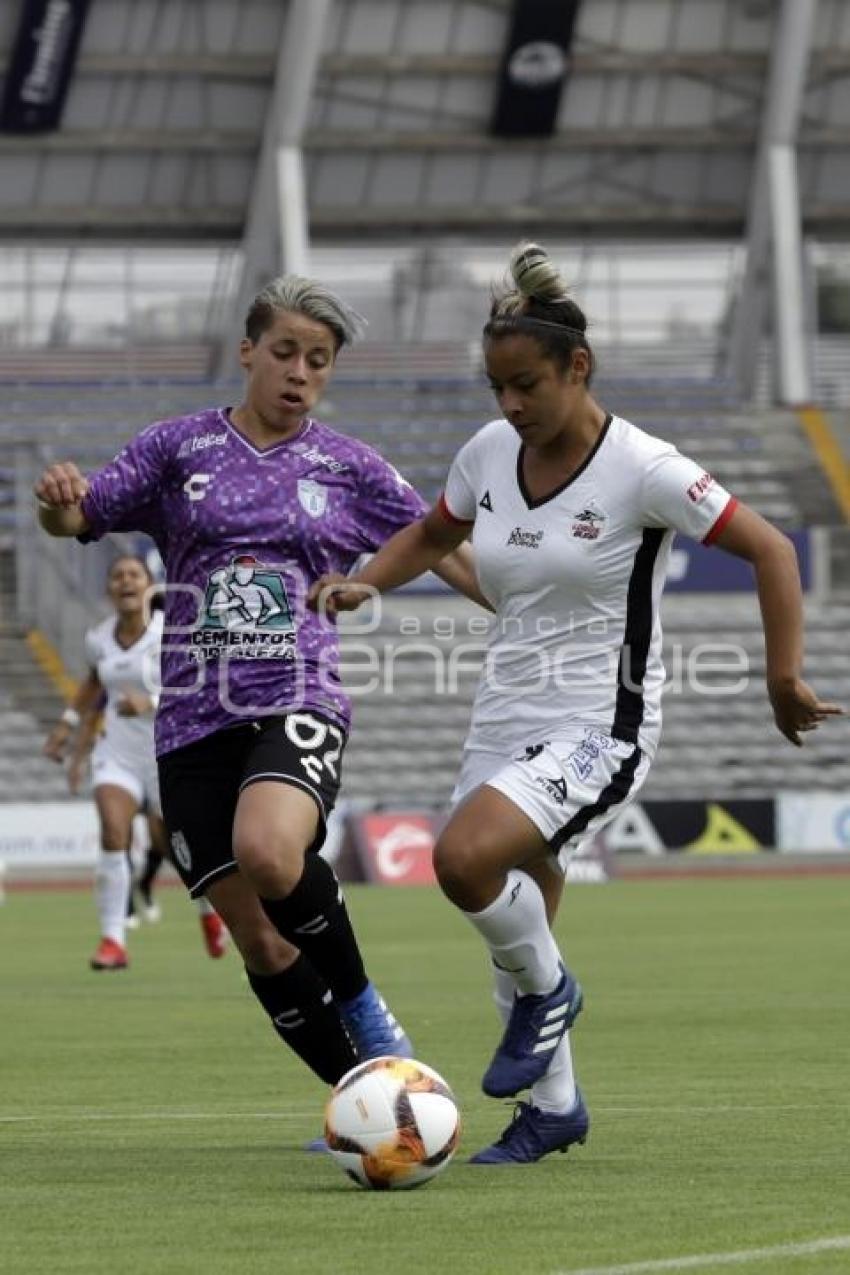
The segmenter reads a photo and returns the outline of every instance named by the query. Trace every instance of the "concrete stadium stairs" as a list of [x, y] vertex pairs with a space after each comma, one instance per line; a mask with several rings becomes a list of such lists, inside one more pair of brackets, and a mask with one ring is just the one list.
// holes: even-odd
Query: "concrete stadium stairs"
[[66, 799], [69, 795], [63, 770], [43, 756], [41, 750], [48, 730], [56, 722], [64, 702], [36, 661], [27, 642], [25, 629], [16, 622], [14, 607], [14, 560], [10, 551], [0, 551], [0, 801], [16, 801]]
[[[744, 409], [730, 401], [728, 388], [719, 384], [601, 381], [597, 392], [602, 404], [672, 443], [701, 463], [740, 498], [785, 530], [810, 525], [840, 525], [843, 519], [795, 413], [776, 409]], [[496, 414], [495, 400], [479, 381], [436, 377], [432, 370], [421, 379], [390, 378], [377, 382], [340, 371], [317, 415], [378, 447], [430, 500], [439, 492], [452, 456], [476, 428]], [[187, 383], [54, 386], [9, 386], [0, 405], [0, 436], [5, 446], [41, 444], [56, 458], [74, 458], [85, 467], [101, 466], [128, 438], [151, 421], [238, 399], [239, 385]], [[13, 471], [7, 464], [0, 471], [0, 527], [12, 517], [8, 493]]]

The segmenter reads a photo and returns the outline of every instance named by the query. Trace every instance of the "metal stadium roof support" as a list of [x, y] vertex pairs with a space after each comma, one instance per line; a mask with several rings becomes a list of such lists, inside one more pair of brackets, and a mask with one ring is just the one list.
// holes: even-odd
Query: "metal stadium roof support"
[[762, 117], [758, 151], [753, 172], [748, 223], [747, 265], [733, 325], [731, 354], [736, 380], [746, 397], [752, 395], [759, 342], [763, 331], [770, 295], [773, 301], [774, 362], [777, 400], [785, 404], [808, 403], [812, 397], [804, 291], [800, 197], [797, 179], [796, 141], [808, 71], [818, 0], [784, 0], [778, 18]]
[[308, 269], [308, 213], [302, 150], [302, 141], [315, 82], [331, 0], [292, 0], [279, 45], [274, 86], [264, 124], [261, 150], [247, 213], [242, 243], [243, 265], [241, 283], [236, 293], [231, 320], [227, 325], [219, 363], [220, 374], [233, 370], [234, 351], [242, 334], [241, 321], [250, 300], [266, 280], [282, 272], [306, 273]]

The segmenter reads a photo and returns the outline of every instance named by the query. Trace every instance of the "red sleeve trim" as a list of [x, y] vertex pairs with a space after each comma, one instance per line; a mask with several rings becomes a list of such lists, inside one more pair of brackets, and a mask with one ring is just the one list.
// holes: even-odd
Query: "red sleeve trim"
[[702, 543], [707, 546], [712, 545], [729, 522], [734, 514], [739, 505], [738, 499], [731, 496], [723, 510], [707, 534], [703, 539]]
[[446, 502], [444, 493], [441, 493], [438, 503], [438, 507], [443, 516], [453, 524], [467, 526], [473, 525], [474, 519], [468, 520], [459, 518], [454, 515], [449, 508]]

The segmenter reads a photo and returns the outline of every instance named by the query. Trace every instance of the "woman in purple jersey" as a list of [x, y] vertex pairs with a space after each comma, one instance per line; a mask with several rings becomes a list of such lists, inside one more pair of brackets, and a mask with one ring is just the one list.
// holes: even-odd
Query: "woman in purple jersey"
[[802, 679], [802, 604], [795, 552], [787, 539], [672, 446], [605, 412], [588, 391], [593, 364], [584, 317], [543, 249], [525, 243], [511, 257], [512, 285], [495, 298], [483, 340], [488, 377], [503, 413], [467, 442], [452, 464], [441, 501], [424, 519], [395, 535], [352, 581], [320, 581], [310, 599], [329, 610], [354, 609], [369, 589], [391, 589], [432, 568], [472, 532], [476, 567], [483, 592], [493, 601], [497, 622], [478, 689], [455, 798], [456, 807], [435, 848], [435, 869], [444, 892], [478, 930], [489, 950], [506, 1031], [482, 1080], [483, 1090], [496, 1098], [532, 1091], [498, 1141], [472, 1158], [478, 1164], [527, 1163], [586, 1139], [590, 1119], [574, 1078], [568, 1030], [582, 1006], [582, 989], [563, 961], [550, 929], [559, 904], [566, 862], [585, 837], [601, 828], [641, 786], [658, 742], [663, 674], [658, 608], [674, 530], [715, 544], [754, 564], [765, 636], [768, 691], [779, 730], [793, 743], [840, 709], [821, 702]]
[[[153, 537], [167, 570], [161, 689], [156, 736], [162, 804], [174, 861], [192, 897], [206, 895], [228, 928], [245, 961], [249, 982], [279, 1034], [323, 1080], [333, 1083], [360, 1058], [412, 1052], [409, 1040], [369, 980], [334, 872], [318, 854], [339, 785], [350, 707], [339, 682], [336, 634], [305, 606], [308, 588], [322, 573], [348, 571], [361, 556], [422, 515], [425, 505], [409, 485], [373, 448], [333, 431], [310, 415], [333, 373], [337, 353], [360, 334], [362, 319], [326, 288], [308, 279], [288, 275], [264, 287], [249, 309], [240, 356], [247, 380], [243, 402], [234, 409], [215, 408], [149, 426], [101, 470], [86, 479], [72, 462], [52, 465], [35, 484], [41, 524], [49, 534], [94, 539], [111, 530], [142, 530]], [[481, 602], [467, 548], [446, 560], [440, 572], [447, 581]]]

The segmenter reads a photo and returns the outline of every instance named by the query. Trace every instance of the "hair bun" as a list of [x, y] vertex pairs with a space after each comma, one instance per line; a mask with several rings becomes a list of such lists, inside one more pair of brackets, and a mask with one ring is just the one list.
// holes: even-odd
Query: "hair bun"
[[510, 260], [510, 271], [517, 288], [522, 296], [550, 303], [558, 303], [569, 299], [567, 286], [562, 276], [544, 249], [540, 245], [529, 242], [521, 242], [513, 249]]

